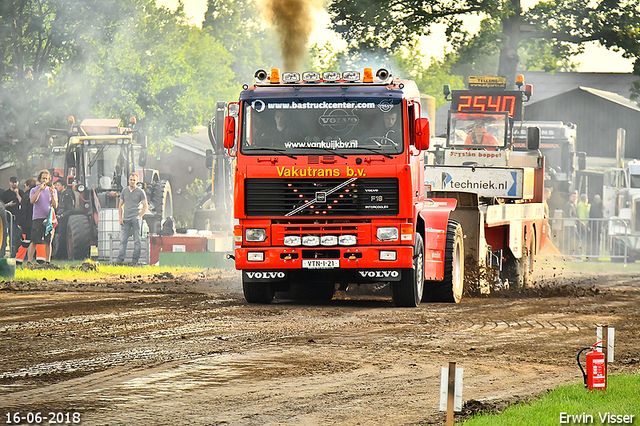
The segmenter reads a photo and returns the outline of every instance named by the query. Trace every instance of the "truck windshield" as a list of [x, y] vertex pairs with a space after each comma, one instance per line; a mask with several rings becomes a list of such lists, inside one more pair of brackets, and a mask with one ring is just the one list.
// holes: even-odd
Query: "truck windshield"
[[508, 117], [506, 113], [477, 113], [451, 112], [449, 116], [449, 142], [450, 146], [458, 146], [462, 148], [489, 148], [504, 147], [506, 143], [506, 132], [508, 128]]
[[120, 189], [128, 185], [125, 168], [127, 154], [125, 145], [111, 145], [105, 144], [100, 146], [92, 146], [86, 149], [85, 153], [86, 157], [85, 162], [87, 166], [85, 179], [89, 188], [95, 188], [105, 190]]
[[244, 155], [263, 155], [270, 150], [281, 150], [292, 155], [335, 155], [342, 156], [350, 154], [375, 153], [387, 156], [403, 153], [403, 120], [400, 100], [354, 100], [336, 99], [317, 101], [290, 100], [245, 102], [243, 112], [243, 127], [241, 137], [241, 150]]

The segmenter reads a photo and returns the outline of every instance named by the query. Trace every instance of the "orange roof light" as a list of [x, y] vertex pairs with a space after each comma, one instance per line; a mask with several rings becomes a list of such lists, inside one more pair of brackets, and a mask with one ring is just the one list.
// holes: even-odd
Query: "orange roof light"
[[273, 84], [279, 84], [280, 82], [280, 70], [276, 68], [272, 69], [271, 68], [270, 83]]
[[524, 83], [524, 75], [520, 74], [518, 74], [516, 78], [516, 85], [519, 89]]
[[365, 68], [363, 74], [363, 82], [366, 83], [373, 83], [373, 72], [372, 68]]

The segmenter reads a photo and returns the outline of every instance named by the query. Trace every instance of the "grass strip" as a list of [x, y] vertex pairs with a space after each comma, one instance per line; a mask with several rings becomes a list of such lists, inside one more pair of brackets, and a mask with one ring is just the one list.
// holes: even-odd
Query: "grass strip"
[[467, 426], [511, 426], [515, 425], [524, 426], [540, 426], [570, 424], [592, 424], [597, 425], [620, 424], [640, 425], [640, 373], [611, 375], [608, 378], [608, 386], [606, 391], [588, 391], [582, 383], [561, 386], [543, 395], [536, 400], [513, 404], [499, 414], [484, 414], [478, 415], [459, 424]]

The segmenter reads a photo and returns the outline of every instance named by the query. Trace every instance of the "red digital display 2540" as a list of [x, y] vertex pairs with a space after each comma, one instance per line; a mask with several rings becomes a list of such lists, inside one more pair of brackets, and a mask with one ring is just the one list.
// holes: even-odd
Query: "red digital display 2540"
[[517, 121], [521, 115], [522, 101], [522, 94], [518, 91], [487, 91], [471, 93], [468, 91], [452, 91], [452, 110], [466, 112], [506, 112]]

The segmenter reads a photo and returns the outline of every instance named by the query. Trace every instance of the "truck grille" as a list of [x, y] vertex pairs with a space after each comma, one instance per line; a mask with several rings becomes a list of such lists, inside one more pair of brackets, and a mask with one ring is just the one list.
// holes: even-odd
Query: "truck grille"
[[[245, 211], [248, 216], [326, 217], [331, 216], [396, 216], [399, 210], [398, 178], [360, 178], [351, 180], [347, 178], [332, 179], [245, 179]], [[308, 207], [300, 208], [309, 202]], [[337, 186], [341, 188], [334, 191]]]

